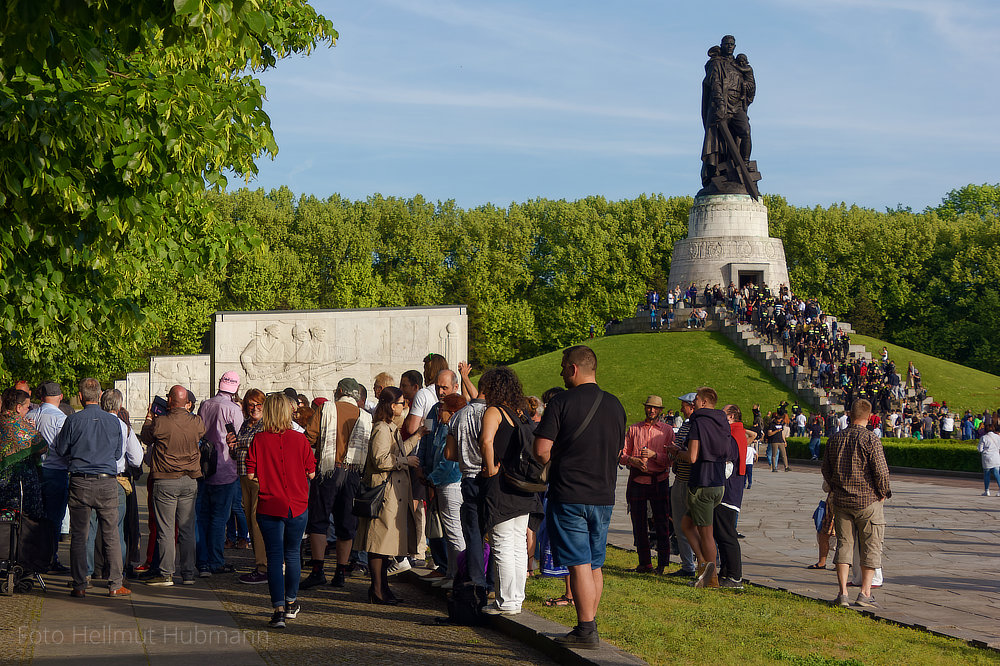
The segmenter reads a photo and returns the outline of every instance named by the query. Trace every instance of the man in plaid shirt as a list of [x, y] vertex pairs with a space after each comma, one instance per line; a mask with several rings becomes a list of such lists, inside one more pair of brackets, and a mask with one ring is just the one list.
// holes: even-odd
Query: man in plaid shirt
[[861, 591], [853, 605], [866, 608], [879, 608], [870, 592], [875, 569], [880, 568], [885, 524], [883, 501], [891, 496], [889, 473], [881, 441], [867, 426], [872, 409], [871, 402], [860, 398], [852, 404], [850, 414], [851, 425], [829, 438], [822, 464], [823, 477], [830, 490], [835, 530], [838, 542], [835, 564], [840, 590], [834, 603], [845, 607], [850, 605], [847, 594], [848, 570], [852, 563], [855, 539], [858, 540], [862, 576]]

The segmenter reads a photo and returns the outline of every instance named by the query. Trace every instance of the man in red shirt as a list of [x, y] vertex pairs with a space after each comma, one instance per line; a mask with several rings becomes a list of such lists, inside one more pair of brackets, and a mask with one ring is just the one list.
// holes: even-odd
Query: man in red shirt
[[626, 495], [639, 562], [634, 571], [644, 573], [653, 572], [647, 515], [647, 502], [651, 505], [656, 533], [658, 557], [657, 572], [661, 574], [668, 563], [670, 554], [668, 525], [669, 469], [671, 464], [665, 448], [674, 442], [674, 432], [670, 426], [660, 421], [663, 405], [661, 396], [650, 395], [644, 404], [646, 419], [629, 427], [625, 435], [625, 443], [619, 462], [630, 469]]

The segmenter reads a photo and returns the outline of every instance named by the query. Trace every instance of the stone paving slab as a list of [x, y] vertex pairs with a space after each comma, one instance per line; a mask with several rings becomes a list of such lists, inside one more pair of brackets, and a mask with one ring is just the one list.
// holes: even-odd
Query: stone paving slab
[[[904, 624], [922, 627], [983, 646], [1000, 646], [1000, 537], [1000, 497], [981, 497], [982, 483], [972, 478], [938, 477], [932, 473], [921, 476], [897, 474], [890, 477], [894, 496], [885, 502], [886, 528], [883, 562], [884, 586], [873, 593], [882, 607], [875, 615]], [[818, 466], [792, 462], [792, 472], [771, 473], [764, 465], [755, 470], [752, 488], [746, 492], [738, 529], [747, 536], [742, 542], [744, 577], [752, 582], [827, 602], [837, 594], [837, 584], [830, 554], [827, 571], [806, 569], [817, 560], [818, 552], [812, 514], [820, 500], [825, 498]], [[626, 472], [619, 475], [618, 495], [608, 542], [630, 549], [634, 546], [624, 500]]]
[[[235, 574], [196, 579], [195, 584], [154, 587], [133, 580], [126, 583], [133, 593], [129, 598], [108, 599], [105, 581], [95, 581], [84, 600], [69, 597], [68, 575], [47, 575], [48, 593], [34, 592], [0, 603], [0, 609], [11, 608], [11, 617], [0, 623], [4, 647], [0, 654], [1, 663], [134, 665], [175, 666], [207, 663], [212, 666], [301, 665], [305, 663], [416, 664], [554, 664], [547, 656], [493, 629], [432, 625], [433, 618], [446, 614], [444, 600], [395, 579], [393, 586], [408, 602], [396, 608], [367, 604], [368, 579], [350, 578], [345, 589], [326, 587], [301, 592], [302, 613], [283, 630], [270, 630], [266, 625], [271, 613], [267, 585], [241, 585]], [[226, 550], [227, 560], [246, 570], [252, 565], [252, 550]], [[68, 540], [61, 543], [61, 560], [69, 562]], [[139, 506], [145, 515], [145, 485], [140, 484]], [[140, 521], [145, 542], [145, 516]]]

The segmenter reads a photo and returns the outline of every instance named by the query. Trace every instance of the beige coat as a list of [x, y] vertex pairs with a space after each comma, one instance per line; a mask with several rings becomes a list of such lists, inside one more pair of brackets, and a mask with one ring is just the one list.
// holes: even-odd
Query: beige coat
[[372, 487], [388, 480], [382, 508], [376, 519], [360, 519], [354, 543], [355, 549], [375, 554], [391, 556], [404, 556], [417, 553], [416, 517], [413, 506], [409, 469], [406, 463], [406, 455], [411, 453], [419, 442], [419, 435], [415, 435], [404, 442], [398, 427], [393, 423], [377, 422], [373, 426], [368, 455], [363, 476], [363, 484], [367, 487]]

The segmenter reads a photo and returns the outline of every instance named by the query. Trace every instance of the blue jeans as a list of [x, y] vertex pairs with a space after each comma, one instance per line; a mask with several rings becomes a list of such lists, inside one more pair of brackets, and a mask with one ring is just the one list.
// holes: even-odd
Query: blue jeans
[[67, 470], [50, 469], [43, 466], [39, 468], [39, 476], [45, 517], [51, 522], [51, 535], [53, 547], [52, 563], [58, 563], [58, 546], [62, 521], [67, 509], [68, 499], [69, 475]]
[[819, 456], [821, 439], [819, 437], [815, 437], [810, 439], [809, 446], [810, 454], [813, 459], [817, 459]]
[[203, 482], [200, 486], [197, 501], [197, 567], [200, 571], [220, 569], [225, 563], [224, 554], [225, 526], [232, 511], [233, 502], [241, 490], [237, 479], [234, 483], [214, 485]]
[[298, 516], [278, 517], [257, 513], [257, 522], [263, 538], [267, 560], [267, 574], [269, 591], [273, 608], [296, 601], [301, 572], [301, 543], [307, 522], [308, 510]]
[[234, 501], [231, 514], [226, 526], [226, 538], [234, 542], [240, 539], [249, 540], [249, 528], [242, 501], [242, 492], [237, 492]]
[[[88, 576], [93, 577], [95, 566], [95, 546], [98, 529], [98, 521], [96, 511], [91, 511], [90, 520], [90, 527], [87, 539], [87, 568]], [[118, 494], [118, 521], [117, 525], [123, 560], [123, 566], [126, 564], [127, 550], [125, 546], [124, 535], [124, 522], [127, 498], [126, 494], [121, 485], [116, 482]]]
[[985, 490], [989, 492], [990, 480], [991, 476], [997, 481], [998, 493], [1000, 493], [1000, 467], [984, 468], [984, 482]]

